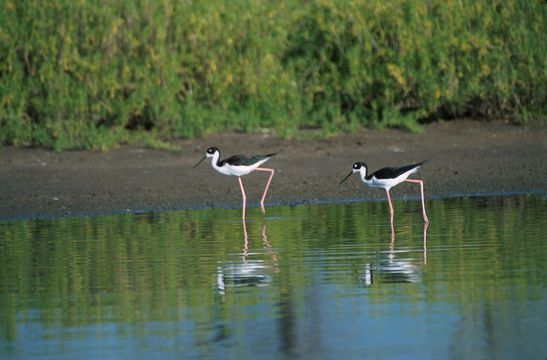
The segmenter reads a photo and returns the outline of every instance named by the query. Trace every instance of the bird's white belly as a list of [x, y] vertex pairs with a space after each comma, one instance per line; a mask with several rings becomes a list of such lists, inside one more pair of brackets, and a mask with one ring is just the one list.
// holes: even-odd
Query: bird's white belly
[[377, 179], [377, 178], [373, 176], [367, 183], [368, 186], [378, 188], [388, 189], [402, 182], [407, 179], [410, 174], [410, 172], [408, 172], [401, 175], [396, 178], [388, 179]]
[[253, 171], [254, 171], [257, 166], [258, 168], [258, 165], [243, 166], [244, 165], [232, 166], [234, 165], [225, 164], [224, 166], [220, 167], [215, 167], [215, 170], [222, 174], [232, 176], [240, 176], [248, 174]]

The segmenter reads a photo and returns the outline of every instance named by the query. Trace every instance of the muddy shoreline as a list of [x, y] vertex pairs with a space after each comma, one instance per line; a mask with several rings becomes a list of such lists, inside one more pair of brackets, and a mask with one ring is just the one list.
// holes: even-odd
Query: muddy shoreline
[[[219, 146], [223, 157], [238, 153], [249, 154], [279, 153], [264, 165], [276, 170], [265, 204], [294, 204], [363, 199], [385, 198], [384, 190], [366, 188], [355, 176], [339, 186], [340, 181], [350, 170], [354, 161], [364, 161], [374, 170], [387, 166], [397, 166], [424, 160], [430, 160], [412, 177], [424, 180], [425, 197], [483, 194], [547, 192], [547, 137], [544, 126], [537, 124], [519, 126], [498, 121], [490, 122], [462, 120], [426, 125], [423, 135], [397, 129], [373, 130], [313, 140], [313, 132], [286, 141], [271, 133], [228, 133], [212, 135], [202, 139], [176, 141], [181, 151], [155, 150], [137, 146], [125, 146], [105, 152], [75, 151], [56, 153], [41, 149], [6, 147], [0, 149], [0, 220], [12, 219], [103, 214], [125, 212], [174, 210], [204, 207], [241, 207], [241, 197], [237, 179], [216, 173], [206, 161], [194, 170], [193, 165], [201, 159], [209, 146]], [[257, 206], [269, 173], [255, 172], [242, 178], [246, 190], [248, 206]], [[405, 183], [391, 189], [393, 199], [420, 196], [415, 184]]]

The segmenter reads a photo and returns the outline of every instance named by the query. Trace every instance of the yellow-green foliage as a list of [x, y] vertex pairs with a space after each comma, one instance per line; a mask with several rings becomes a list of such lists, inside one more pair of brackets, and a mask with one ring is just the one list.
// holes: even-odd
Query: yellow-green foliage
[[225, 129], [252, 130], [268, 127], [288, 136], [302, 126], [322, 127], [325, 131], [358, 129], [364, 126], [404, 126], [415, 129], [419, 121], [466, 116], [505, 117], [521, 121], [534, 117], [544, 121], [547, 77], [547, 6], [541, 0], [429, 0], [282, 1], [238, 0], [225, 1], [35, 0], [22, 1], [4, 0], [0, 6], [0, 144], [29, 144], [56, 148], [100, 148], [129, 140], [133, 130], [144, 130], [156, 137], [190, 137]]

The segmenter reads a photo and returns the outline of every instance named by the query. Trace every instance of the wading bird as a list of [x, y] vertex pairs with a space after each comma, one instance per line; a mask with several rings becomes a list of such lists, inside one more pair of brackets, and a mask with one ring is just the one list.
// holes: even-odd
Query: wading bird
[[265, 197], [274, 174], [274, 169], [268, 168], [261, 168], [260, 166], [271, 158], [277, 154], [275, 153], [264, 155], [256, 155], [249, 157], [242, 155], [235, 155], [220, 161], [220, 151], [218, 147], [213, 146], [213, 147], [208, 148], [205, 155], [193, 168], [197, 167], [202, 162], [207, 158], [212, 158], [212, 167], [221, 174], [237, 176], [238, 178], [243, 200], [242, 204], [242, 215], [245, 219], [246, 196], [241, 179], [241, 175], [246, 175], [256, 170], [270, 172], [270, 176], [266, 185], [260, 204], [262, 212], [265, 213], [264, 204]]
[[361, 179], [363, 183], [370, 187], [381, 188], [386, 190], [387, 196], [389, 202], [391, 217], [391, 223], [393, 223], [393, 218], [394, 214], [389, 191], [392, 187], [404, 181], [408, 182], [419, 183], [420, 185], [423, 216], [425, 222], [428, 223], [428, 219], [425, 210], [423, 183], [422, 180], [407, 179], [409, 175], [415, 173], [419, 167], [427, 161], [423, 161], [418, 163], [400, 167], [388, 167], [380, 169], [369, 175], [367, 173], [367, 164], [363, 162], [357, 162], [353, 164], [351, 172], [339, 183], [341, 184], [350, 176], [354, 173], [359, 173]]

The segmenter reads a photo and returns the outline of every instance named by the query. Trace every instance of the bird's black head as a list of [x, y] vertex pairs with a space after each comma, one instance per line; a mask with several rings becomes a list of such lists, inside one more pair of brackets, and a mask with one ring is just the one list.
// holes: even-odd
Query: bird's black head
[[355, 162], [352, 167], [352, 170], [355, 172], [359, 171], [362, 168], [367, 169], [367, 164], [363, 162]]
[[209, 148], [208, 148], [205, 155], [198, 163], [193, 166], [194, 169], [196, 167], [207, 158], [210, 158], [214, 156], [214, 154], [218, 152], [220, 157], [220, 150], [218, 149], [219, 148], [214, 146]]
[[360, 168], [364, 168], [366, 172], [367, 167], [366, 163], [362, 162], [356, 162], [352, 165], [352, 169], [351, 172], [339, 183], [341, 184], [354, 173], [360, 172]]

